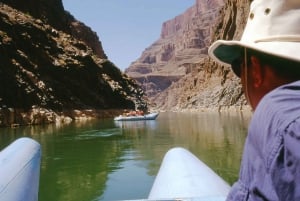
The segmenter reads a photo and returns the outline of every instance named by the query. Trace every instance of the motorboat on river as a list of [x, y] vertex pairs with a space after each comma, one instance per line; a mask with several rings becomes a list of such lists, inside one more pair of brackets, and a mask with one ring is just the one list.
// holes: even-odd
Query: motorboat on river
[[153, 112], [155, 113], [144, 114], [140, 113], [136, 113], [132, 114], [130, 113], [122, 115], [119, 116], [114, 118], [115, 121], [132, 121], [149, 120], [155, 120], [159, 114], [158, 112]]

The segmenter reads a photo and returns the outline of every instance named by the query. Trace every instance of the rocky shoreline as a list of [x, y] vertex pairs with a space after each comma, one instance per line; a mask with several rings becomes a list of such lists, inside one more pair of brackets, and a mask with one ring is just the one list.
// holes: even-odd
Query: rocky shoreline
[[[74, 110], [67, 110], [58, 112], [50, 109], [47, 109], [36, 106], [33, 106], [31, 110], [25, 111], [23, 109], [5, 108], [0, 108], [0, 127], [11, 127], [13, 128], [21, 126], [39, 125], [52, 124], [68, 124], [75, 121], [81, 121], [79, 122], [95, 119], [112, 118], [121, 114], [129, 110], [123, 109], [96, 109]], [[239, 112], [251, 115], [252, 111], [250, 107], [246, 105], [242, 107], [238, 106], [222, 107], [216, 107], [206, 108], [208, 107], [189, 109], [174, 109], [170, 112], [205, 112], [234, 113]], [[159, 112], [168, 112], [163, 110]], [[155, 111], [159, 111], [154, 109], [153, 109]]]
[[115, 109], [99, 110], [95, 109], [77, 110], [67, 110], [58, 112], [53, 110], [39, 107], [33, 106], [31, 110], [25, 111], [23, 109], [5, 108], [0, 108], [0, 127], [13, 127], [11, 128], [22, 126], [36, 125], [55, 124], [66, 124], [70, 123], [74, 121], [84, 121], [94, 119], [107, 118], [111, 118], [119, 115], [123, 113], [125, 109]]
[[221, 106], [205, 107], [189, 108], [181, 109], [183, 108], [172, 108], [171, 110], [167, 110], [153, 109], [151, 109], [155, 111], [168, 112], [166, 111], [175, 112], [196, 112], [194, 113], [201, 112], [216, 112], [223, 113], [227, 112], [232, 113], [236, 112], [247, 113], [252, 114], [253, 110], [252, 109], [249, 105], [245, 105], [241, 106]]

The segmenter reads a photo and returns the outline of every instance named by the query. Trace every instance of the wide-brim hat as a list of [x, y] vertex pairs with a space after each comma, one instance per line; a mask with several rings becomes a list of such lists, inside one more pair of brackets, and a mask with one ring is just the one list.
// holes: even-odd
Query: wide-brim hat
[[240, 56], [242, 48], [249, 48], [261, 52], [295, 61], [300, 61], [300, 0], [254, 0], [251, 5], [248, 20], [244, 31], [240, 41], [232, 41], [218, 40], [211, 45], [208, 51], [209, 56], [218, 62], [224, 65], [232, 64], [233, 60]]

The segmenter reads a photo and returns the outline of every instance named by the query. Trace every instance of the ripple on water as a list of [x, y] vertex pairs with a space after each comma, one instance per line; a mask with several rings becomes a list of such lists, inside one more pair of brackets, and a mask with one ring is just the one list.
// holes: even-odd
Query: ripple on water
[[118, 136], [122, 135], [122, 130], [119, 128], [111, 128], [107, 129], [95, 130], [85, 131], [75, 136], [75, 139], [78, 140], [92, 139], [99, 138], [105, 138], [109, 137]]

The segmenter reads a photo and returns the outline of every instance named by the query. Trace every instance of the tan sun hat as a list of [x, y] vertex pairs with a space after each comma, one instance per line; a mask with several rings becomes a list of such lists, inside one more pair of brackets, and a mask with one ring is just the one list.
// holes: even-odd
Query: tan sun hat
[[251, 5], [248, 21], [240, 41], [230, 41], [218, 40], [211, 45], [208, 51], [209, 56], [218, 62], [225, 65], [231, 64], [233, 60], [237, 58], [240, 54], [242, 47], [250, 48], [255, 50], [291, 60], [298, 61], [300, 62], [300, 0], [254, 0]]

